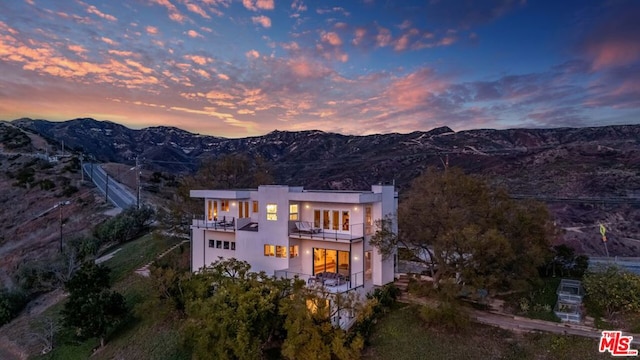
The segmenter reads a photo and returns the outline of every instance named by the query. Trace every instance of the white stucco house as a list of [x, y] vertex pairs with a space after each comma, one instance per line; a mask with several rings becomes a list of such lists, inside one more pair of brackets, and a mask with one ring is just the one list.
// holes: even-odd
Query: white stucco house
[[375, 232], [375, 220], [386, 218], [392, 219], [392, 230], [397, 233], [397, 221], [398, 195], [393, 185], [373, 185], [370, 191], [319, 191], [280, 185], [265, 185], [255, 189], [221, 190], [191, 190], [190, 197], [203, 199], [203, 216], [199, 219], [194, 219], [191, 228], [191, 269], [195, 272], [222, 257], [247, 261], [253, 270], [288, 278], [298, 277], [310, 284], [322, 284], [330, 291], [338, 293], [355, 290], [362, 293], [394, 281], [394, 256], [385, 258], [373, 247], [369, 245], [369, 239]]

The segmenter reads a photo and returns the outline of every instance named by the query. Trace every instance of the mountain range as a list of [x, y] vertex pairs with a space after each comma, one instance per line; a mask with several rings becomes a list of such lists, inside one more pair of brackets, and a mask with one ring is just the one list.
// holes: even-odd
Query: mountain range
[[271, 165], [276, 182], [318, 189], [368, 189], [371, 184], [395, 182], [401, 194], [410, 186], [411, 181], [430, 166], [442, 168], [446, 165], [460, 167], [467, 172], [485, 177], [489, 182], [506, 187], [514, 196], [537, 198], [547, 202], [558, 222], [566, 231], [564, 239], [585, 253], [599, 253], [602, 249], [594, 226], [601, 222], [610, 224], [611, 241], [609, 250], [623, 254], [640, 256], [640, 125], [623, 125], [581, 128], [478, 130], [455, 131], [447, 127], [402, 134], [396, 133], [361, 136], [336, 134], [315, 130], [294, 132], [276, 131], [260, 136], [240, 138], [228, 138], [191, 133], [174, 127], [152, 127], [136, 130], [113, 122], [90, 119], [77, 119], [59, 122], [23, 118], [11, 121], [13, 125], [46, 138], [52, 142], [83, 153], [99, 162], [113, 162], [133, 164], [138, 156], [145, 169], [177, 173], [194, 171], [203, 159], [231, 154], [244, 154], [251, 158], [259, 155]]

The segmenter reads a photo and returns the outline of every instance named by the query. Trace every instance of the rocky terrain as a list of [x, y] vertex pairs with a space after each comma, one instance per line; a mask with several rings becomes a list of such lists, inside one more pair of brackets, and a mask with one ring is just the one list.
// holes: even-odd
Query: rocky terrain
[[567, 230], [562, 239], [583, 252], [593, 255], [605, 255], [598, 229], [599, 223], [605, 223], [609, 230], [609, 250], [612, 255], [640, 255], [640, 125], [631, 125], [585, 128], [474, 130], [456, 132], [446, 126], [425, 132], [380, 134], [365, 136], [350, 136], [313, 130], [297, 132], [275, 131], [262, 136], [233, 139], [195, 134], [171, 127], [155, 127], [136, 130], [111, 122], [88, 119], [77, 119], [64, 122], [51, 122], [43, 120], [19, 119], [11, 122], [14, 126], [42, 136], [57, 144], [79, 151], [100, 161], [133, 164], [137, 155], [146, 169], [176, 173], [193, 171], [203, 159], [228, 154], [245, 154], [250, 157], [260, 156], [271, 164], [275, 180], [280, 183], [323, 189], [366, 189], [377, 182], [394, 182], [401, 191], [408, 188], [412, 180], [430, 166], [441, 168], [446, 164], [463, 168], [467, 172], [482, 176], [492, 183], [506, 187], [516, 197], [535, 198], [548, 202], [559, 226]]

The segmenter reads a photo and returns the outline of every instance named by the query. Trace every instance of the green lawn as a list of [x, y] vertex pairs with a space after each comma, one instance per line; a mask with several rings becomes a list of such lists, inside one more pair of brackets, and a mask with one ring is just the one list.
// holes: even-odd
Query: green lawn
[[394, 309], [377, 324], [363, 358], [368, 360], [389, 359], [397, 360], [464, 359], [603, 359], [611, 357], [598, 353], [598, 340], [549, 334], [534, 334], [518, 335], [508, 331], [474, 324], [469, 330], [461, 334], [453, 334], [439, 329], [424, 327], [418, 316], [416, 306], [402, 306]]
[[[96, 338], [81, 342], [74, 341], [72, 335], [62, 331], [52, 353], [35, 357], [37, 359], [55, 359], [68, 360], [93, 358], [98, 359], [151, 359], [168, 360], [189, 359], [180, 349], [177, 328], [179, 322], [175, 321], [173, 312], [163, 310], [161, 306], [144, 309], [139, 309], [145, 301], [155, 295], [150, 280], [134, 273], [135, 270], [150, 262], [166, 249], [179, 242], [179, 239], [149, 234], [120, 246], [109, 249], [106, 253], [110, 253], [116, 249], [121, 248], [112, 258], [103, 263], [112, 269], [113, 289], [123, 294], [129, 307], [134, 310], [131, 317], [108, 337], [106, 347], [92, 355], [92, 350], [100, 345]], [[42, 316], [49, 316], [60, 321], [59, 313], [64, 305], [64, 300], [45, 311]], [[182, 256], [189, 256], [188, 249], [183, 252]], [[181, 251], [176, 249], [176, 254]]]

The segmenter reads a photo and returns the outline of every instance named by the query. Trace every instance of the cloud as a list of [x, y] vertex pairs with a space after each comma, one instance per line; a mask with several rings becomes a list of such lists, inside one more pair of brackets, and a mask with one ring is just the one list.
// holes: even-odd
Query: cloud
[[148, 34], [153, 35], [157, 35], [159, 31], [157, 27], [151, 26], [147, 26], [145, 29]]
[[207, 64], [213, 62], [213, 59], [209, 57], [198, 55], [184, 55], [183, 57], [186, 59], [191, 61], [197, 64], [202, 66]]
[[265, 28], [270, 28], [271, 26], [271, 20], [269, 17], [263, 15], [259, 16], [252, 17], [253, 24], [259, 24]]
[[91, 14], [93, 14], [109, 21], [117, 21], [116, 17], [102, 12], [92, 5], [91, 5], [87, 7], [87, 12]]
[[187, 33], [188, 36], [192, 38], [203, 37], [203, 36], [196, 31], [194, 30], [188, 30]]
[[217, 74], [217, 77], [222, 80], [226, 80], [224, 81], [230, 80], [230, 77], [227, 75], [222, 73], [218, 73], [220, 74]]
[[102, 37], [99, 39], [106, 43], [113, 46], [118, 44], [117, 42], [109, 38], [105, 37]]
[[321, 36], [321, 41], [329, 44], [333, 46], [341, 46], [342, 44], [342, 40], [338, 34], [334, 32], [323, 32]]
[[87, 49], [80, 45], [68, 45], [67, 48], [78, 55], [82, 55], [88, 51]]
[[256, 59], [260, 57], [260, 55], [258, 51], [251, 49], [253, 50], [247, 51], [245, 55], [249, 58]]
[[199, 5], [192, 3], [187, 3], [186, 6], [188, 10], [201, 16], [204, 18], [208, 19], [212, 18], [206, 13], [206, 11], [202, 9]]
[[170, 19], [174, 21], [182, 23], [187, 18], [182, 14], [180, 12], [176, 6], [172, 4], [169, 0], [149, 0], [150, 2], [164, 7], [168, 10], [169, 16]]
[[275, 8], [273, 0], [243, 0], [242, 2], [244, 7], [249, 10], [253, 11], [264, 10], [272, 10]]

